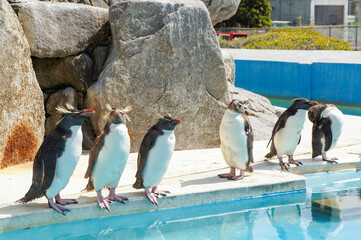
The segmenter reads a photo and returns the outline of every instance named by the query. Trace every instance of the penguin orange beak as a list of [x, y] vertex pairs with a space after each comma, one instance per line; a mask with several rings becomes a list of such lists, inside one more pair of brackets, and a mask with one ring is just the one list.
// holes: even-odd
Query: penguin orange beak
[[91, 109], [85, 109], [81, 111], [80, 115], [83, 116], [90, 116], [95, 113], [95, 111]]
[[315, 105], [317, 105], [320, 104], [316, 101], [312, 101], [308, 103], [313, 106]]
[[172, 122], [172, 124], [176, 125], [182, 122], [181, 121], [180, 119], [174, 119]]

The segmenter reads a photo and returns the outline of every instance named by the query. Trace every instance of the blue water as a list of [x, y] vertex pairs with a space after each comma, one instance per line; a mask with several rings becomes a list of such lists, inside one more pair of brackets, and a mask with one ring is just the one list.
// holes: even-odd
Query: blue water
[[330, 172], [305, 175], [307, 179], [307, 190], [302, 191], [288, 192], [276, 195], [261, 196], [193, 206], [139, 213], [112, 217], [52, 225], [0, 233], [0, 238], [11, 239], [131, 239], [258, 239], [361, 239], [361, 171], [355, 170], [346, 170], [344, 171]]

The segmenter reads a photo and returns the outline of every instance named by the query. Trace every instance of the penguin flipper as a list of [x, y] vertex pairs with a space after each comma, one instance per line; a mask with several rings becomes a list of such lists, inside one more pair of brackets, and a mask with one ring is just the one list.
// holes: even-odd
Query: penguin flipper
[[285, 127], [287, 117], [286, 113], [287, 109], [285, 112], [283, 112], [277, 121], [272, 131], [272, 134], [270, 139], [267, 145], [267, 149], [271, 141], [273, 141], [275, 135], [280, 129]]
[[157, 137], [164, 134], [163, 131], [156, 129], [153, 125], [148, 131], [144, 137], [139, 150], [138, 155], [137, 164], [136, 181], [133, 185], [133, 187], [137, 189], [144, 188], [142, 175], [148, 156], [149, 151], [150, 151], [155, 144], [156, 140]]
[[[100, 151], [104, 144], [105, 135], [106, 135], [104, 130], [101, 135], [100, 135], [94, 140], [90, 149], [90, 151], [88, 163], [88, 167], [86, 172], [84, 176], [84, 178], [89, 178], [91, 175], [96, 162]], [[108, 124], [106, 124], [105, 129], [106, 129]]]
[[320, 122], [319, 124], [324, 135], [325, 141], [325, 146], [324, 151], [328, 151], [330, 148], [332, 144], [332, 135], [331, 126], [331, 122], [329, 118], [323, 118]]
[[323, 137], [323, 133], [319, 126], [318, 127], [317, 123], [313, 125], [312, 134], [312, 158], [314, 158], [322, 154], [322, 150], [323, 146], [321, 139]]
[[270, 148], [270, 152], [269, 153], [265, 155], [265, 158], [269, 159], [277, 155], [277, 152], [273, 142], [272, 143]]
[[43, 196], [45, 195], [45, 191], [50, 187], [54, 178], [57, 158], [61, 156], [64, 150], [65, 146], [65, 141], [67, 136], [55, 130], [53, 130], [45, 139], [38, 151], [35, 157], [33, 165], [33, 173], [32, 184], [30, 188], [23, 198], [17, 201], [18, 202], [26, 203], [27, 202]]
[[252, 163], [254, 162], [253, 151], [253, 143], [254, 137], [252, 128], [248, 118], [246, 115], [243, 115], [244, 123], [245, 133], [247, 137], [247, 145], [248, 157], [248, 161], [246, 165], [249, 166], [251, 162]]

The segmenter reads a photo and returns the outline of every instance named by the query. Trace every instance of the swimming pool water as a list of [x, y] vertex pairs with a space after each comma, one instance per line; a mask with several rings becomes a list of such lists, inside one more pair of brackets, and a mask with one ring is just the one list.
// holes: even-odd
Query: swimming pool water
[[307, 191], [298, 191], [272, 195], [240, 199], [200, 205], [161, 210], [96, 219], [37, 227], [0, 233], [0, 238], [9, 239], [173, 239], [307, 239], [361, 239], [361, 170], [346, 170], [342, 171], [319, 173], [305, 175], [307, 179]]

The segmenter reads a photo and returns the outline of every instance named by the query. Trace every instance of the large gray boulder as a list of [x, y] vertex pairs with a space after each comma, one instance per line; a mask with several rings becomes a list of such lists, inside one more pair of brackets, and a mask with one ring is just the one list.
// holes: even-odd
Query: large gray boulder
[[5, 167], [33, 160], [38, 148], [42, 142], [44, 131], [44, 115], [43, 94], [37, 82], [32, 66], [29, 46], [24, 34], [21, 26], [13, 10], [6, 0], [0, 0], [0, 44], [1, 48], [0, 55], [0, 134], [0, 169]]
[[232, 17], [236, 12], [241, 1], [242, 0], [200, 0], [204, 2], [207, 7], [212, 20], [212, 24], [215, 25], [220, 22], [228, 19]]
[[124, 107], [130, 104], [134, 110], [130, 113], [131, 121], [128, 125], [130, 130], [134, 135], [133, 150], [138, 148], [143, 137], [150, 126], [156, 122], [159, 114], [169, 113], [176, 118], [180, 118], [182, 122], [176, 129], [177, 142], [176, 149], [187, 149], [213, 147], [219, 147], [219, 125], [227, 104], [230, 102], [224, 64], [215, 32], [205, 5], [201, 1], [183, 0], [138, 0], [140, 1], [123, 2], [110, 6], [110, 22], [113, 39], [113, 49], [108, 58], [106, 66], [100, 76], [98, 82], [88, 89], [86, 107], [96, 110], [96, 115], [90, 119], [96, 134], [100, 133], [104, 125], [102, 114], [105, 104]]
[[33, 58], [33, 64], [36, 75], [39, 83], [42, 90], [46, 90], [53, 89], [53, 90], [60, 89], [70, 86], [74, 88], [80, 92], [86, 93], [87, 89], [91, 84], [93, 82], [92, 77], [92, 66], [93, 66], [91, 58], [87, 54], [83, 53], [77, 56], [71, 56], [63, 58]]
[[72, 55], [76, 55], [83, 51], [91, 44], [104, 40], [109, 36], [108, 15], [108, 10], [104, 8], [94, 7], [81, 4], [63, 3], [41, 2], [33, 1], [35, 2], [22, 2], [13, 7], [17, 9], [19, 20], [23, 28], [31, 50], [31, 55], [40, 58], [49, 58], [64, 57]]

